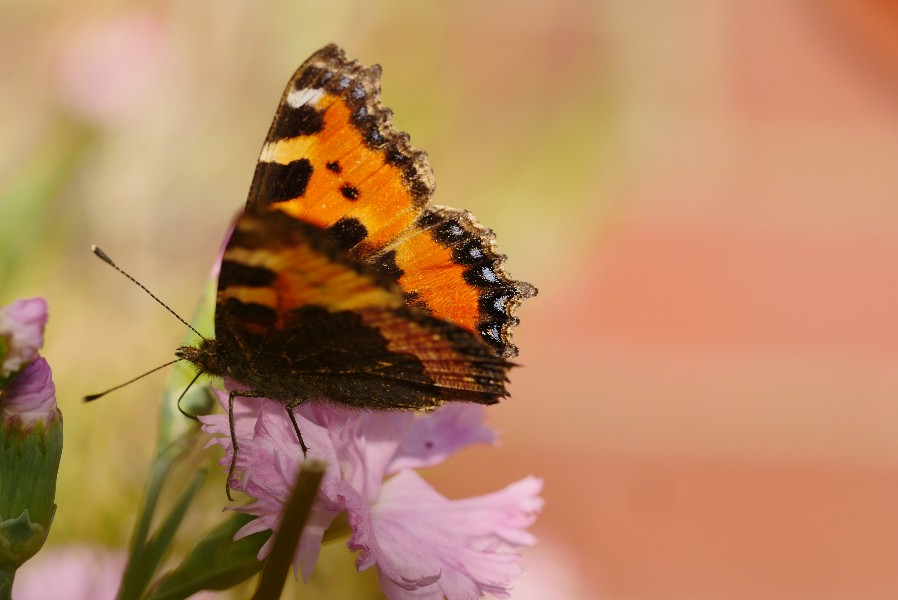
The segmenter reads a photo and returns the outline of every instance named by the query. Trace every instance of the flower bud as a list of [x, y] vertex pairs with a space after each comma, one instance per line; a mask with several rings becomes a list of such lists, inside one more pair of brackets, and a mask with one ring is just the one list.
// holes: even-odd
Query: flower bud
[[40, 549], [46, 539], [55, 509], [55, 488], [63, 441], [62, 418], [56, 403], [55, 390], [49, 365], [45, 359], [39, 358], [23, 369], [13, 381], [0, 391], [0, 571], [12, 572]]

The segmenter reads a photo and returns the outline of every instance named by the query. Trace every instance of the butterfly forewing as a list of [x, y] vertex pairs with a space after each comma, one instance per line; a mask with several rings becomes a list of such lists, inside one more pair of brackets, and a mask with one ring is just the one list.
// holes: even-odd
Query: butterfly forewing
[[364, 244], [359, 253], [386, 244], [413, 223], [430, 198], [433, 188], [433, 176], [424, 153], [411, 147], [407, 135], [396, 131], [390, 120], [390, 112], [380, 103], [380, 68], [363, 66], [347, 59], [340, 48], [330, 45], [317, 52], [304, 63], [288, 83], [262, 150], [249, 196], [248, 206], [275, 208], [321, 227], [331, 227], [346, 250]]
[[331, 44], [311, 56], [295, 73], [286, 88], [262, 150], [247, 204], [247, 211], [276, 210], [328, 230], [337, 245], [353, 258], [370, 264], [401, 287], [403, 300], [414, 309], [453, 323], [477, 335], [497, 356], [509, 358], [518, 354], [510, 332], [518, 322], [513, 313], [519, 304], [537, 292], [530, 284], [514, 280], [503, 269], [505, 257], [496, 250], [494, 235], [465, 211], [429, 205], [434, 188], [433, 175], [424, 152], [411, 147], [408, 135], [394, 129], [389, 112], [380, 101], [380, 68], [364, 66], [346, 58], [342, 50]]

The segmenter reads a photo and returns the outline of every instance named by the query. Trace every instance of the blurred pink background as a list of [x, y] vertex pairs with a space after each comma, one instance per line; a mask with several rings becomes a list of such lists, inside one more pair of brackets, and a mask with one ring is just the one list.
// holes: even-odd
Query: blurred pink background
[[[889, 4], [817, 6], [769, 2], [639, 4], [643, 10], [616, 3], [604, 23], [616, 25], [601, 54], [616, 74], [619, 146], [615, 160], [629, 167], [614, 189], [615, 212], [578, 251], [552, 267], [554, 278], [541, 281], [541, 296], [525, 309], [519, 337], [525, 367], [513, 373], [514, 399], [500, 409], [506, 468], [515, 474], [530, 470], [547, 477], [547, 507], [538, 527], [545, 540], [569, 552], [564, 558], [583, 583], [583, 598], [893, 598], [898, 596], [898, 245], [898, 63], [865, 22], [898, 34], [898, 12]], [[458, 479], [475, 470], [487, 453], [451, 465]], [[485, 488], [495, 473], [477, 473]]]
[[[546, 506], [534, 529], [542, 542], [523, 557], [527, 570], [513, 598], [632, 599], [822, 599], [898, 597], [898, 65], [898, 9], [885, 0], [632, 2], [628, 0], [405, 3], [339, 2], [268, 6], [149, 4], [124, 6], [9, 3], [0, 22], [0, 74], [7, 82], [0, 109], [9, 129], [0, 144], [1, 210], [18, 209], [15, 230], [6, 229], [8, 252], [35, 262], [8, 267], [1, 297], [46, 294], [53, 310], [47, 342], [67, 426], [58, 518], [50, 540], [123, 544], [150, 455], [154, 431], [145, 426], [162, 380], [91, 410], [78, 398], [163, 361], [182, 335], [176, 323], [88, 256], [89, 243], [99, 243], [175, 307], [189, 313], [230, 218], [243, 202], [256, 156], [284, 83], [305, 56], [329, 41], [341, 43], [352, 57], [384, 66], [384, 97], [401, 129], [430, 154], [438, 183], [437, 202], [470, 209], [495, 230], [513, 275], [537, 284], [541, 295], [523, 305], [516, 335], [522, 367], [512, 372], [512, 398], [491, 411], [491, 422], [504, 433], [501, 447], [470, 450], [427, 475], [449, 497], [488, 492], [530, 473], [546, 478]], [[100, 496], [89, 516], [66, 510], [85, 488]], [[21, 189], [44, 193], [45, 202], [32, 211]]]

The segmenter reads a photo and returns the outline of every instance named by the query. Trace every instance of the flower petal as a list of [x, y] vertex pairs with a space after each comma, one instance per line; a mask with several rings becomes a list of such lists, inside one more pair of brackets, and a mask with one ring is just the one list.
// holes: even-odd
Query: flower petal
[[6, 338], [6, 354], [0, 367], [0, 379], [6, 378], [18, 371], [37, 358], [37, 352], [43, 345], [45, 325], [48, 317], [48, 309], [46, 301], [42, 298], [35, 298], [18, 300], [7, 306], [0, 309], [0, 337]]
[[14, 597], [21, 600], [34, 600], [46, 598], [65, 598], [73, 600], [111, 600], [115, 597], [127, 559], [126, 552], [85, 545], [72, 545], [60, 547], [48, 547], [17, 571], [13, 586]]
[[[451, 501], [440, 495], [413, 471], [403, 471], [384, 484], [377, 502], [371, 508], [356, 499], [348, 498], [347, 508], [353, 531], [348, 547], [360, 551], [356, 564], [360, 570], [376, 564], [381, 577], [389, 579], [395, 586], [385, 586], [384, 591], [396, 588], [407, 590], [436, 586], [448, 600], [465, 600], [489, 593], [498, 598], [508, 597], [511, 579], [520, 573], [514, 548], [534, 543], [535, 538], [522, 530], [531, 524], [543, 501], [537, 497], [543, 482], [534, 478], [527, 478], [496, 493], [460, 501]], [[417, 597], [397, 595], [389, 598]]]
[[496, 443], [496, 432], [483, 424], [485, 407], [475, 404], [451, 403], [443, 406], [432, 414], [414, 419], [402, 436], [399, 448], [385, 472], [391, 474], [407, 469], [427, 468], [442, 463], [463, 447], [476, 443]]
[[27, 428], [37, 422], [48, 422], [59, 414], [55, 393], [55, 385], [52, 379], [52, 373], [49, 365], [43, 357], [30, 363], [0, 394], [0, 413], [5, 421], [15, 417]]

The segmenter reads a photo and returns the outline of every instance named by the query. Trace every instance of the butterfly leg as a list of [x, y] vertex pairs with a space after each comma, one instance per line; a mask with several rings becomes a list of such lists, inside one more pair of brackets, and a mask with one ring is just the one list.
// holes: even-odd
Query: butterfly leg
[[299, 428], [298, 423], [293, 413], [293, 409], [300, 404], [298, 403], [294, 404], [285, 406], [292, 423], [300, 445], [303, 452], [304, 456], [308, 453], [308, 449], [305, 444]]
[[261, 393], [249, 390], [232, 390], [229, 395], [228, 408], [229, 425], [232, 444], [232, 457], [229, 468], [226, 483], [226, 494], [229, 501], [233, 501], [231, 494], [230, 484], [233, 478], [235, 469], [238, 449], [238, 445], [236, 435], [234, 413], [234, 401], [235, 397], [259, 398], [265, 396]]

